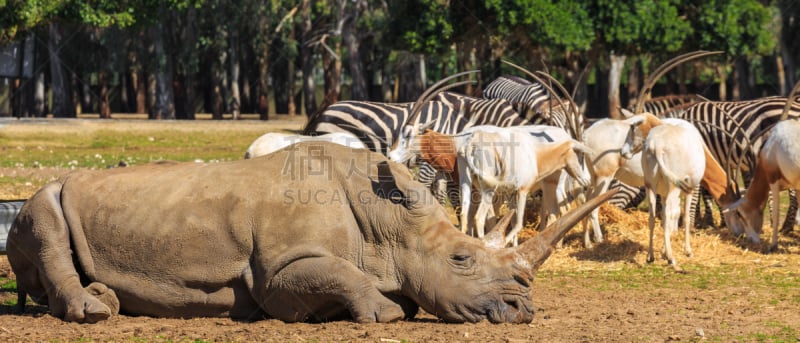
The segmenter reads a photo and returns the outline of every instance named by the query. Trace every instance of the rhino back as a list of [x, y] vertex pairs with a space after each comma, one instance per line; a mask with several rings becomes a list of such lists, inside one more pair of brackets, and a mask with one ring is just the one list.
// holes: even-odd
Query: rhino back
[[[271, 276], [293, 260], [310, 256], [337, 256], [349, 261], [363, 270], [382, 270], [368, 275], [383, 289], [391, 288], [395, 277], [385, 260], [398, 234], [397, 218], [407, 218], [405, 205], [392, 199], [389, 194], [376, 194], [377, 164], [386, 162], [385, 158], [372, 152], [354, 150], [332, 144], [308, 143], [324, 147], [322, 152], [306, 146], [299, 149], [290, 147], [271, 155], [248, 160], [213, 164], [169, 163], [73, 174], [63, 179], [61, 202], [81, 269], [90, 280], [104, 283], [117, 292], [123, 312], [160, 316], [251, 316], [259, 311], [252, 295], [263, 292]], [[398, 165], [390, 167], [395, 172], [405, 169]], [[370, 263], [381, 263], [381, 268], [369, 267]], [[424, 212], [439, 209], [425, 205]], [[420, 184], [419, 193], [426, 192]]]
[[[212, 164], [176, 163], [78, 173], [64, 179], [61, 201], [81, 267], [89, 279], [105, 283], [117, 292], [124, 312], [163, 316], [231, 315], [250, 316], [258, 310], [251, 294], [260, 290], [276, 270], [299, 256], [335, 255], [355, 262], [363, 252], [360, 228], [347, 199], [362, 189], [370, 190], [370, 179], [352, 171], [353, 158], [364, 166], [363, 157], [325, 159], [322, 155], [320, 161], [331, 164], [319, 173], [312, 173], [307, 154], [298, 156], [290, 151], [251, 160]], [[349, 153], [335, 147], [333, 154]]]

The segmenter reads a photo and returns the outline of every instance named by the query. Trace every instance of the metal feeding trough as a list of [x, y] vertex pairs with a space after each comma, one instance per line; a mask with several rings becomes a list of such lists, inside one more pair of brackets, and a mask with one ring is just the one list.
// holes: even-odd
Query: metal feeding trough
[[6, 252], [7, 238], [11, 226], [13, 222], [23, 205], [25, 201], [4, 201], [0, 200], [0, 254], [4, 254]]

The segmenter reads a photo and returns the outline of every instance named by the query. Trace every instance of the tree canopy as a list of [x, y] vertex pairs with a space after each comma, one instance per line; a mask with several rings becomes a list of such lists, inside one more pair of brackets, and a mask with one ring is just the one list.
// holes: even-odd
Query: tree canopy
[[[797, 8], [787, 1], [729, 0], [690, 1], [686, 0], [476, 0], [454, 1], [430, 0], [384, 0], [258, 1], [180, 0], [156, 1], [0, 0], [0, 45], [32, 33], [39, 37], [37, 45], [56, 44], [58, 49], [37, 48], [38, 54], [54, 54], [63, 65], [37, 69], [48, 75], [39, 82], [51, 81], [55, 72], [86, 83], [87, 98], [96, 101], [100, 96], [93, 88], [106, 87], [115, 111], [152, 111], [157, 96], [175, 91], [175, 98], [165, 97], [161, 114], [190, 118], [198, 110], [221, 114], [242, 111], [262, 113], [262, 120], [271, 111], [310, 114], [320, 102], [351, 98], [384, 101], [408, 101], [437, 78], [465, 69], [482, 69], [482, 83], [508, 70], [499, 61], [507, 58], [532, 69], [546, 68], [571, 83], [584, 67], [591, 64], [593, 89], [611, 93], [621, 83], [638, 82], [631, 73], [640, 57], [652, 62], [664, 61], [680, 53], [699, 49], [725, 51], [725, 57], [712, 63], [740, 63], [738, 69], [728, 68], [726, 72], [770, 73], [780, 64], [786, 83], [796, 79], [794, 65], [800, 53], [790, 41], [797, 29]], [[722, 83], [727, 79], [716, 68], [703, 73]], [[600, 82], [613, 69], [608, 87]]]

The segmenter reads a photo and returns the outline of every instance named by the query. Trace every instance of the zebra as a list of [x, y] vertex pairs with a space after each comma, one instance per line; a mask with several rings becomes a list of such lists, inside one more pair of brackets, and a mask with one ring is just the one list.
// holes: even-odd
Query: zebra
[[546, 124], [546, 119], [540, 116], [544, 104], [551, 98], [545, 88], [539, 83], [534, 83], [520, 77], [504, 75], [499, 77], [486, 85], [482, 92], [483, 99], [495, 99], [499, 98], [508, 100], [516, 111], [530, 121], [534, 125]]
[[[427, 124], [429, 129], [446, 134], [456, 134], [472, 126], [479, 125], [511, 126], [528, 125], [529, 121], [518, 114], [506, 99], [486, 99], [476, 98], [452, 92], [441, 92], [429, 101], [425, 102], [418, 115], [410, 122], [414, 103], [386, 103], [359, 101], [343, 101], [335, 103], [315, 117], [311, 118], [304, 129], [304, 134], [311, 135], [335, 132], [349, 132], [360, 138], [370, 150], [386, 155], [406, 127], [415, 124]], [[419, 166], [417, 174], [418, 181], [431, 188], [438, 201], [444, 205], [448, 199], [454, 206], [460, 203], [458, 196], [459, 192], [458, 185], [454, 180], [445, 180], [429, 165], [424, 163]], [[446, 181], [446, 188], [442, 186], [442, 181]]]
[[[688, 105], [707, 100], [704, 98], [695, 94], [674, 94], [672, 95], [666, 95], [650, 99], [644, 102], [644, 111], [662, 117], [675, 117], [688, 106]], [[633, 110], [635, 103], [628, 106], [630, 110]]]
[[[760, 133], [777, 123], [782, 115], [787, 101], [786, 97], [773, 96], [744, 101], [706, 101], [687, 106], [677, 113], [677, 117], [691, 122], [698, 128], [714, 158], [733, 176], [740, 167], [745, 187], [750, 183], [750, 173], [754, 170], [758, 152], [764, 140]], [[789, 191], [790, 205], [786, 219], [781, 229], [782, 233], [793, 230], [797, 211], [797, 201], [795, 192]], [[788, 116], [794, 118], [800, 117], [800, 104], [793, 100], [792, 106], [788, 108]], [[710, 202], [703, 196], [706, 206], [706, 216], [710, 216]]]
[[582, 142], [582, 129], [586, 121], [583, 115], [577, 115], [574, 124], [570, 119], [571, 113], [578, 113], [577, 109], [569, 109], [574, 103], [571, 98], [566, 102], [552, 97], [544, 85], [539, 82], [532, 82], [520, 77], [512, 76], [501, 76], [489, 83], [482, 92], [482, 97], [486, 99], [505, 99], [509, 101], [516, 111], [533, 125], [549, 125], [563, 128], [576, 139]]

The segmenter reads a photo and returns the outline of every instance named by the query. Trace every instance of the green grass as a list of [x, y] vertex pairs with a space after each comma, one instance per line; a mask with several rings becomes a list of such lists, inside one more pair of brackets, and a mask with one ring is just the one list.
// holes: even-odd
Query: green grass
[[231, 132], [217, 132], [213, 134], [203, 135], [193, 132], [169, 130], [125, 133], [115, 130], [100, 130], [90, 134], [82, 135], [53, 133], [48, 135], [47, 140], [37, 135], [21, 137], [10, 137], [0, 134], [0, 152], [4, 157], [0, 162], [0, 167], [26, 167], [101, 168], [123, 161], [130, 163], [144, 163], [162, 159], [182, 161], [189, 161], [199, 159], [206, 161], [240, 159], [245, 149], [257, 135], [244, 135]]
[[[302, 121], [277, 124], [266, 122], [223, 122], [201, 121], [184, 123], [141, 121], [119, 122], [110, 121], [90, 122], [75, 120], [43, 123], [15, 123], [4, 126], [0, 131], [0, 168], [14, 169], [0, 174], [0, 192], [4, 197], [25, 198], [54, 178], [72, 169], [99, 169], [115, 166], [123, 161], [129, 165], [141, 164], [160, 160], [216, 162], [242, 159], [246, 148], [259, 136], [267, 131], [296, 130], [303, 125]], [[65, 169], [59, 172], [35, 172], [48, 168]]]
[[[7, 279], [9, 278], [0, 277], [0, 292], [14, 293], [15, 294], [17, 290], [16, 280]], [[15, 306], [17, 303], [17, 299], [15, 296], [7, 299], [2, 302], [2, 305], [7, 306]]]

